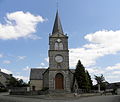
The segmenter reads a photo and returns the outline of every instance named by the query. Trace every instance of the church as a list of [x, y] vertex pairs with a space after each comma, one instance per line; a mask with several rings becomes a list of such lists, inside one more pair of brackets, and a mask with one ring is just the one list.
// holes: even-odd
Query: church
[[57, 11], [56, 15], [52, 32], [53, 33], [49, 35], [49, 48], [48, 52], [49, 60], [49, 65], [48, 69], [42, 68], [31, 68], [30, 77], [30, 89], [34, 91], [36, 90], [40, 90], [44, 88], [49, 88], [47, 89], [51, 92], [55, 92], [59, 90], [60, 91], [67, 92], [71, 92], [72, 87], [74, 86], [73, 83], [74, 69], [69, 69], [69, 57], [68, 42], [68, 38], [67, 34], [64, 34], [61, 23], [58, 11]]

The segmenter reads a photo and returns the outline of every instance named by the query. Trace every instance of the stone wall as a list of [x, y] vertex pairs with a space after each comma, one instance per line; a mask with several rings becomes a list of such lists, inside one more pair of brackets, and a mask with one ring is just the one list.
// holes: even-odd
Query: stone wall
[[48, 70], [44, 73], [43, 78], [43, 87], [45, 88], [49, 88], [49, 71]]
[[71, 84], [70, 80], [71, 82], [69, 75], [69, 70], [61, 70], [63, 69], [59, 70], [58, 69], [56, 70], [50, 70], [49, 73], [49, 90], [53, 90], [51, 91], [55, 90], [55, 77], [57, 73], [61, 73], [64, 77], [64, 91], [70, 92], [71, 90], [71, 86], [70, 82]]
[[36, 92], [37, 90], [41, 90], [43, 87], [43, 80], [30, 80], [30, 90], [32, 90], [32, 86], [36, 86], [35, 87]]
[[117, 94], [120, 95], [120, 88], [117, 89]]

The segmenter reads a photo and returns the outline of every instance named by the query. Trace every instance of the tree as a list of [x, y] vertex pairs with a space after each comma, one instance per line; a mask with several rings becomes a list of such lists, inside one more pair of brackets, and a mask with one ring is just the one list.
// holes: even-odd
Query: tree
[[12, 77], [5, 83], [7, 83], [7, 87], [11, 88], [12, 87], [24, 87], [29, 85], [27, 84], [21, 79], [17, 79], [13, 77]]
[[7, 83], [7, 87], [16, 87], [17, 86], [17, 82], [16, 78], [12, 77], [5, 83]]
[[89, 90], [92, 89], [93, 85], [91, 78], [91, 76], [90, 76], [88, 71], [86, 69], [86, 74], [88, 82], [88, 88]]
[[97, 82], [98, 88], [98, 92], [100, 92], [101, 88], [101, 86], [105, 87], [105, 79], [102, 73], [101, 76], [96, 76], [95, 74], [95, 79]]
[[77, 81], [78, 85], [79, 88], [82, 89], [88, 89], [88, 85], [87, 78], [84, 66], [81, 64], [80, 60], [79, 60], [76, 67], [75, 72], [75, 77]]

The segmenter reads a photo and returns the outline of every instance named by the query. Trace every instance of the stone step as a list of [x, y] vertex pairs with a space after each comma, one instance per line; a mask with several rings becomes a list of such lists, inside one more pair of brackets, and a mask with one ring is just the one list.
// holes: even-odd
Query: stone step
[[74, 94], [72, 93], [53, 93], [48, 95], [50, 96], [48, 97], [74, 97]]
[[57, 94], [57, 93], [59, 94], [62, 93], [60, 94], [64, 93], [62, 94], [66, 93], [70, 93], [70, 92], [63, 90], [49, 90], [50, 95], [51, 94], [55, 94], [53, 93]]

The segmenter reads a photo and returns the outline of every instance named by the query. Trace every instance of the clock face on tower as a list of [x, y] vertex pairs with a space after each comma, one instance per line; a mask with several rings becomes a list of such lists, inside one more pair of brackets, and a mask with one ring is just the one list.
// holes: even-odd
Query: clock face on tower
[[60, 55], [56, 55], [55, 60], [58, 64], [59, 63], [63, 62], [63, 57]]

